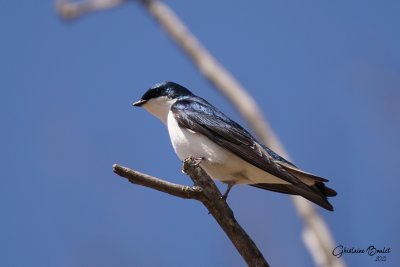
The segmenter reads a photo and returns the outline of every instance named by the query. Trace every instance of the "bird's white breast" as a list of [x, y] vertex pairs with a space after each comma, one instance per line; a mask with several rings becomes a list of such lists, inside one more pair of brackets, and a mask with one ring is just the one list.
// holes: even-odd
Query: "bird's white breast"
[[180, 159], [183, 160], [190, 156], [195, 157], [201, 157], [206, 159], [207, 161], [215, 163], [221, 163], [226, 161], [227, 157], [226, 150], [219, 146], [203, 135], [190, 130], [179, 126], [177, 121], [176, 121], [172, 112], [168, 112], [167, 123], [168, 130], [174, 150]]

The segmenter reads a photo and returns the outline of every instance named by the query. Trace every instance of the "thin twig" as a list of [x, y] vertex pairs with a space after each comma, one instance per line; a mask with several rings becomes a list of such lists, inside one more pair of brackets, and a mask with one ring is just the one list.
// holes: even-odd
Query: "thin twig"
[[195, 199], [201, 201], [221, 227], [244, 259], [248, 266], [262, 266], [267, 267], [269, 266], [262, 254], [249, 236], [239, 224], [236, 220], [233, 213], [213, 181], [195, 162], [193, 159], [189, 158], [183, 162], [182, 170], [189, 175], [194, 183], [193, 187], [175, 184], [144, 174], [116, 164], [113, 165], [114, 172], [119, 175], [126, 178], [132, 183], [141, 185], [155, 189], [162, 192], [186, 199]]
[[72, 2], [69, 0], [56, 0], [56, 10], [64, 19], [71, 20], [75, 19], [84, 15], [91, 12], [104, 10], [112, 8], [128, 2], [130, 0], [92, 0], [76, 1]]
[[147, 187], [178, 197], [188, 199], [199, 199], [199, 198], [203, 190], [199, 187], [193, 187], [176, 184], [167, 181], [145, 174], [139, 172], [116, 164], [114, 164], [113, 169], [114, 173], [118, 174], [119, 176], [127, 178], [131, 183], [141, 185]]

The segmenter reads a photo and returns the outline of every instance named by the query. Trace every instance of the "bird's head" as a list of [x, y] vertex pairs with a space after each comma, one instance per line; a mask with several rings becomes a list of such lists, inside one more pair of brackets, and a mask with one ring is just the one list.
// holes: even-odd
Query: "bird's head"
[[133, 103], [133, 106], [142, 107], [144, 108], [153, 115], [160, 119], [162, 122], [166, 123], [168, 113], [171, 107], [177, 100], [192, 96], [193, 95], [189, 90], [182, 86], [176, 83], [172, 82], [163, 82], [157, 84], [152, 87], [142, 96], [140, 100]]

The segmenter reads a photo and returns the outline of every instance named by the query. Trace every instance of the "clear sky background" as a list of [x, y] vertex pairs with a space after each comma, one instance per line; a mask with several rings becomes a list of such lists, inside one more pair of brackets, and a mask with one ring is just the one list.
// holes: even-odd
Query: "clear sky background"
[[[138, 4], [133, 3], [110, 11], [89, 15], [71, 23], [60, 20], [54, 10], [52, 1], [4, 1], [0, 2], [0, 114], [1, 118], [0, 253], [0, 266], [97, 266], [244, 266], [244, 262], [213, 219], [199, 202], [178, 199], [147, 188], [132, 185], [112, 172], [112, 163], [118, 163], [177, 183], [190, 184], [189, 178], [181, 173], [179, 160], [174, 153], [164, 126], [145, 111], [131, 106], [152, 84], [167, 80], [178, 82], [210, 101], [232, 118], [243, 124], [237, 112], [198, 72], [169, 38]], [[333, 213], [317, 208], [329, 225], [338, 245], [359, 248], [371, 246], [392, 248], [386, 263], [379, 263], [367, 255], [344, 255], [349, 266], [400, 266], [399, 215], [400, 81], [400, 4], [399, 0], [373, 1], [225, 1], [167, 1], [211, 52], [232, 72], [257, 100], [296, 164], [306, 170], [330, 179], [329, 185], [340, 193], [331, 201], [335, 208]], [[228, 200], [238, 220], [253, 238], [272, 266], [312, 266], [313, 262], [301, 239], [302, 222], [298, 218], [290, 198], [283, 195], [244, 186], [232, 190]]]

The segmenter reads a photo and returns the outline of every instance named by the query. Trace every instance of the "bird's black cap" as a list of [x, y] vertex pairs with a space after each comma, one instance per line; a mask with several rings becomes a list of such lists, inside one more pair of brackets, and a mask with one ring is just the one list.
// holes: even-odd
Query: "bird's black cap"
[[133, 106], [141, 106], [147, 102], [148, 100], [156, 98], [163, 96], [165, 96], [171, 99], [174, 99], [178, 97], [188, 96], [192, 96], [193, 95], [189, 90], [182, 86], [176, 83], [168, 81], [160, 83], [158, 83], [152, 87], [142, 96], [140, 100], [134, 103], [133, 102]]

